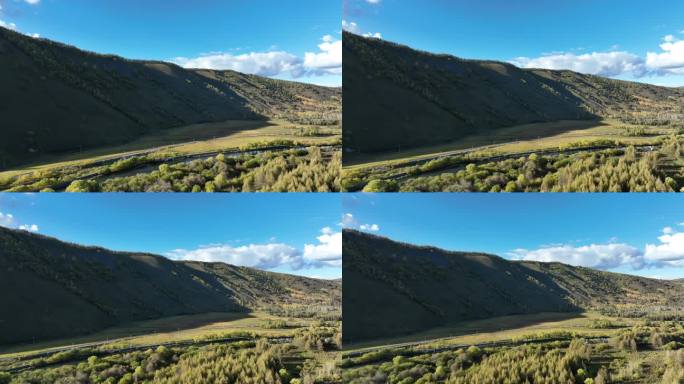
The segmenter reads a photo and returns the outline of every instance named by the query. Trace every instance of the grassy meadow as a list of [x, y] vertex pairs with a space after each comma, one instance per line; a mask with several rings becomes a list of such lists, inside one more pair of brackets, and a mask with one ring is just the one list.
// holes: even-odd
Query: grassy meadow
[[193, 383], [203, 379], [212, 382], [243, 383], [327, 383], [339, 381], [337, 354], [341, 339], [339, 314], [329, 313], [314, 317], [289, 317], [260, 312], [247, 314], [215, 313], [182, 316], [137, 322], [108, 329], [91, 335], [36, 344], [5, 347], [0, 350], [0, 383]]
[[454, 324], [403, 337], [374, 341], [345, 348], [342, 362], [344, 383], [384, 382], [391, 383], [555, 383], [563, 384], [650, 383], [676, 384], [684, 379], [684, 356], [680, 349], [684, 340], [681, 312], [659, 313], [656, 309], [650, 316], [634, 316], [618, 310], [612, 313], [592, 311], [574, 315], [546, 313], [532, 315], [510, 316]]
[[[234, 121], [199, 124], [172, 129], [145, 136], [124, 145], [46, 158], [35, 164], [0, 173], [0, 188], [7, 191], [38, 192], [62, 191], [73, 192], [100, 191], [162, 191], [199, 192], [257, 190], [300, 191], [339, 190], [339, 166], [341, 159], [339, 144], [341, 133], [339, 126], [297, 124], [282, 120], [266, 121]], [[217, 157], [230, 159], [210, 172], [206, 169], [215, 165], [212, 161]], [[172, 175], [159, 174], [170, 167], [176, 172]]]
[[469, 136], [453, 143], [410, 149], [404, 152], [374, 155], [365, 162], [345, 164], [342, 177], [342, 189], [348, 191], [479, 191], [484, 192], [547, 191], [679, 191], [684, 185], [682, 154], [679, 149], [684, 138], [681, 134], [682, 127], [679, 123], [645, 124], [626, 122], [619, 119], [606, 119], [598, 121], [562, 121], [521, 125]]

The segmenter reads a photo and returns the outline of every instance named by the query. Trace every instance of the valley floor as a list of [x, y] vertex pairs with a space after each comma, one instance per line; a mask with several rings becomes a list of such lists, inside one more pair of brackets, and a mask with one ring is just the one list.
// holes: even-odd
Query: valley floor
[[393, 153], [373, 155], [345, 155], [341, 188], [347, 191], [510, 191], [677, 191], [684, 186], [684, 165], [680, 149], [682, 138], [679, 125], [667, 124], [647, 126], [621, 122], [617, 120], [597, 121], [563, 121], [522, 125], [470, 136], [457, 142]]
[[567, 318], [567, 314], [544, 314], [506, 317], [463, 323], [428, 331], [411, 336], [411, 340], [423, 340], [406, 342], [407, 338], [376, 341], [345, 348], [342, 358], [343, 381], [349, 384], [375, 382], [400, 383], [529, 383], [533, 384], [548, 383], [568, 384], [573, 383], [599, 384], [614, 383], [652, 383], [675, 384], [684, 381], [684, 350], [680, 349], [684, 342], [684, 324], [680, 315], [658, 320], [643, 318], [616, 317], [591, 312]]
[[340, 341], [340, 322], [336, 320], [282, 317], [256, 312], [251, 314], [217, 313], [183, 316], [134, 323], [79, 338], [5, 348], [0, 351], [0, 383], [18, 383], [91, 382], [114, 383], [151, 382], [160, 383], [190, 383], [202, 378], [211, 382], [329, 383], [339, 381], [339, 370], [337, 366], [337, 351]]
[[[0, 173], [0, 190], [28, 192], [49, 191], [172, 191], [235, 191], [264, 188], [257, 181], [247, 179], [262, 176], [281, 180], [280, 189], [284, 191], [319, 190], [339, 190], [339, 168], [328, 164], [341, 163], [341, 152], [339, 146], [341, 131], [339, 126], [312, 126], [273, 120], [275, 121], [234, 121], [200, 124], [176, 128], [148, 135], [125, 145], [43, 158], [39, 163]], [[205, 162], [211, 161], [218, 156], [229, 159], [212, 172], [206, 172]], [[167, 168], [177, 172], [166, 175], [152, 174]], [[322, 154], [320, 158], [315, 155], [316, 150]], [[279, 168], [277, 173], [268, 168]], [[334, 172], [325, 172], [330, 167]]]

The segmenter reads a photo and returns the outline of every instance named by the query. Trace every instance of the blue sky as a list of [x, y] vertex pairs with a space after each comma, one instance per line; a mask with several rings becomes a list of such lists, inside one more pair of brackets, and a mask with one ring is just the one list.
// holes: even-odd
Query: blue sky
[[292, 1], [272, 0], [96, 0], [0, 0], [0, 26], [10, 27], [28, 35], [38, 34], [42, 37], [74, 45], [80, 48], [101, 53], [111, 53], [135, 59], [173, 60], [182, 65], [210, 67], [217, 69], [234, 69], [274, 77], [334, 86], [341, 86], [341, 48], [340, 41], [341, 3], [337, 1], [303, 0]]
[[78, 244], [95, 245], [115, 250], [149, 252], [177, 259], [189, 259], [205, 261], [220, 261], [274, 271], [324, 278], [341, 278], [341, 266], [340, 194], [287, 194], [13, 194], [0, 194], [0, 225], [15, 228], [22, 228]]
[[684, 86], [684, 2], [666, 0], [518, 0], [344, 0], [343, 19], [348, 29], [360, 34], [369, 34], [431, 52], [447, 53], [466, 58], [491, 59], [513, 62], [520, 66], [572, 69], [582, 72], [671, 86]]
[[544, 261], [557, 261], [612, 271], [659, 278], [684, 278], [684, 199], [674, 194], [508, 194], [438, 193], [422, 194], [405, 193], [401, 194], [348, 194], [343, 197], [344, 223], [346, 227], [355, 228], [409, 243], [431, 245], [450, 250], [487, 252], [511, 259], [526, 259]]

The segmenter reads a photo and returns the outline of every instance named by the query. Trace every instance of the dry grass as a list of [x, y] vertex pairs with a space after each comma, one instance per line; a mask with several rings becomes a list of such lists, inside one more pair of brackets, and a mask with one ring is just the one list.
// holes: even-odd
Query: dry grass
[[455, 323], [404, 336], [368, 341], [345, 346], [345, 351], [353, 351], [380, 346], [393, 347], [406, 343], [429, 342], [430, 346], [456, 344], [471, 344], [512, 339], [531, 334], [561, 331], [578, 332], [587, 335], [601, 335], [614, 332], [617, 330], [596, 329], [588, 327], [594, 320], [611, 318], [592, 312], [585, 313], [545, 313], [496, 317], [487, 319]]
[[669, 133], [668, 129], [658, 128], [651, 128], [647, 130], [647, 135], [639, 137], [627, 136], [625, 127], [631, 126], [617, 121], [608, 119], [600, 121], [562, 121], [543, 123], [528, 124], [504, 128], [475, 135], [468, 136], [455, 142], [426, 147], [415, 148], [397, 153], [386, 153], [374, 155], [357, 155], [350, 162], [345, 158], [344, 170], [353, 170], [398, 165], [405, 162], [420, 160], [425, 160], [446, 155], [467, 152], [475, 154], [481, 153], [490, 155], [523, 152], [555, 148], [580, 141], [590, 141], [602, 139], [615, 140], [630, 144], [646, 144], [661, 136]]
[[[34, 163], [12, 170], [0, 172], [0, 179], [11, 178], [18, 175], [55, 168], [79, 165], [86, 165], [93, 162], [154, 151], [161, 152], [172, 152], [180, 154], [189, 154], [224, 150], [236, 148], [253, 143], [275, 140], [291, 140], [300, 142], [306, 145], [319, 145], [335, 142], [340, 136], [342, 132], [312, 137], [303, 137], [296, 135], [302, 126], [279, 120], [269, 121], [231, 121], [216, 123], [195, 124], [157, 132], [142, 137], [132, 142], [118, 146], [90, 150], [79, 153], [45, 157]], [[325, 131], [330, 131], [328, 126]]]
[[[97, 342], [108, 341], [107, 346], [141, 345], [156, 344], [165, 342], [187, 340], [232, 332], [254, 332], [260, 335], [269, 336], [284, 336], [292, 334], [297, 328], [279, 329], [267, 329], [262, 326], [269, 320], [277, 320], [282, 318], [261, 312], [247, 313], [212, 313], [193, 315], [176, 316], [159, 319], [131, 323], [127, 325], [111, 328], [86, 336], [57, 340], [29, 345], [16, 346], [0, 350], [0, 358], [9, 358], [29, 354], [48, 351], [52, 349]], [[302, 326], [308, 326], [309, 320], [298, 319], [288, 323], [296, 323]]]

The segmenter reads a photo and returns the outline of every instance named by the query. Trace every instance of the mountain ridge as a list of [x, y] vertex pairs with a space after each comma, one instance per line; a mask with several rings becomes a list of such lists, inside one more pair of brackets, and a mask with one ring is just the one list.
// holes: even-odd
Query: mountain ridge
[[126, 143], [151, 132], [198, 123], [238, 120], [265, 120], [271, 118], [300, 119], [309, 115], [321, 120], [339, 120], [341, 89], [273, 79], [231, 71], [183, 68], [175, 64], [157, 60], [130, 60], [117, 55], [88, 52], [66, 44], [45, 39], [37, 39], [0, 27], [0, 82], [4, 83], [0, 91], [0, 113], [4, 139], [0, 146], [0, 169], [27, 162], [41, 154], [53, 154]]
[[[359, 340], [408, 334], [453, 322], [473, 320], [510, 315], [549, 312], [574, 312], [610, 306], [663, 305], [682, 305], [684, 301], [684, 290], [679, 283], [570, 266], [565, 264], [507, 260], [498, 256], [481, 253], [449, 251], [429, 246], [416, 246], [357, 231], [345, 230], [343, 237], [343, 266], [345, 281], [343, 288], [343, 305], [345, 309], [344, 340]], [[375, 292], [371, 296], [364, 292]]]
[[0, 345], [81, 335], [129, 322], [179, 315], [213, 312], [247, 312], [260, 309], [291, 307], [333, 307], [339, 304], [340, 282], [269, 272], [221, 263], [206, 263], [194, 261], [174, 261], [161, 256], [145, 253], [111, 251], [101, 247], [80, 245], [63, 242], [57, 239], [24, 231], [0, 228], [0, 287], [7, 310], [0, 313]]
[[681, 114], [684, 95], [681, 88], [670, 88], [587, 75], [567, 70], [524, 69], [502, 61], [465, 59], [446, 54], [438, 54], [417, 50], [408, 46], [344, 32], [343, 41], [344, 100], [345, 120], [344, 144], [347, 153], [373, 153], [450, 142], [468, 135], [488, 132], [495, 129], [524, 124], [562, 120], [596, 120], [638, 111], [673, 113]]

